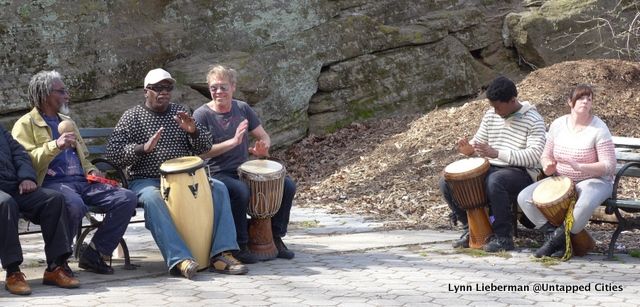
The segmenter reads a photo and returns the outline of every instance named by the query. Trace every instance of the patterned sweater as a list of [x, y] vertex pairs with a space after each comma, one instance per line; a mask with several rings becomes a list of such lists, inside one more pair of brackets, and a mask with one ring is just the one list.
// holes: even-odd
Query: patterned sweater
[[[174, 118], [178, 111], [187, 111], [184, 107], [170, 102], [168, 109], [163, 113], [157, 113], [142, 105], [138, 105], [126, 111], [117, 124], [107, 146], [106, 158], [121, 168], [128, 167], [128, 173], [132, 180], [146, 178], [160, 178], [159, 167], [164, 161], [175, 158], [201, 154], [211, 149], [210, 133], [201, 125], [196, 123], [197, 131], [194, 135], [190, 135], [180, 128]], [[165, 127], [153, 152], [149, 153], [140, 152], [135, 150], [136, 145], [144, 144], [161, 127]]]
[[[606, 170], [605, 175], [600, 178], [608, 181], [613, 182], [616, 163], [615, 150], [610, 131], [604, 122], [599, 118], [594, 116], [590, 124], [582, 130], [578, 132], [574, 132], [568, 127], [569, 115], [565, 115], [557, 119], [551, 124], [546, 145], [543, 153], [543, 157], [550, 158], [557, 161], [575, 161], [579, 163], [593, 163], [601, 161], [605, 164]], [[571, 178], [575, 182], [577, 182], [594, 177], [583, 172], [574, 170], [568, 163], [558, 162], [557, 167], [557, 173]]]
[[539, 168], [539, 160], [545, 144], [545, 130], [544, 121], [533, 105], [526, 102], [521, 102], [522, 108], [505, 120], [496, 113], [492, 107], [485, 114], [478, 130], [471, 142], [479, 143], [487, 143], [492, 147], [498, 151], [498, 157], [494, 159], [489, 160], [492, 165], [501, 166], [513, 166], [524, 167], [530, 169]]

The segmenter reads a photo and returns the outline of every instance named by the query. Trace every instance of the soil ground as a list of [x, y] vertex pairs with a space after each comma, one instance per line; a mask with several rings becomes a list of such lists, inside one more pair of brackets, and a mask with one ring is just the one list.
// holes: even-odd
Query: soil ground
[[[456, 149], [456, 140], [462, 136], [473, 136], [484, 113], [490, 107], [482, 92], [471, 101], [449, 104], [423, 114], [397, 114], [355, 123], [328, 135], [311, 135], [284, 151], [276, 152], [275, 156], [285, 162], [288, 172], [298, 183], [296, 205], [305, 207], [314, 206], [329, 208], [335, 212], [358, 213], [383, 222], [388, 228], [417, 229], [451, 229], [456, 227], [448, 219], [449, 210], [442, 198], [437, 185], [439, 176], [446, 165], [461, 158]], [[545, 120], [547, 127], [553, 120], [569, 111], [566, 101], [568, 93], [576, 84], [587, 83], [594, 87], [594, 113], [606, 122], [614, 136], [640, 137], [640, 95], [638, 91], [640, 80], [640, 63], [615, 60], [583, 60], [562, 63], [534, 71], [517, 83], [520, 100], [534, 104]], [[597, 241], [597, 250], [605, 250], [614, 226], [607, 223], [590, 223], [587, 227]], [[529, 230], [520, 225], [517, 246], [533, 244], [541, 238], [537, 231]], [[621, 251], [640, 248], [637, 236], [623, 234], [619, 239]], [[628, 181], [622, 187], [623, 194], [635, 196], [638, 191], [638, 182]]]

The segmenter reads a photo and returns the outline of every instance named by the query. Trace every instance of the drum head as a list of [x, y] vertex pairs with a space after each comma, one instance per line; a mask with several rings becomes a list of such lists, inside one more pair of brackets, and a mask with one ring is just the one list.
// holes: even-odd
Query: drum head
[[252, 174], [270, 174], [274, 173], [279, 172], [283, 169], [283, 166], [279, 163], [275, 161], [263, 159], [258, 160], [251, 160], [244, 163], [238, 168], [241, 171]]
[[468, 158], [453, 162], [446, 166], [444, 170], [446, 173], [453, 174], [465, 173], [471, 170], [474, 170], [480, 167], [485, 163], [486, 159], [482, 158]]
[[565, 176], [557, 176], [555, 177], [551, 177], [543, 181], [537, 186], [533, 192], [532, 199], [533, 203], [539, 205], [543, 205], [552, 204], [562, 199], [571, 191], [573, 187], [571, 179]]
[[168, 160], [161, 164], [160, 171], [162, 174], [175, 173], [185, 172], [193, 169], [197, 169], [203, 166], [204, 164], [203, 160], [199, 157], [195, 156], [187, 156], [185, 157], [177, 158]]
[[444, 176], [446, 180], [462, 180], [467, 179], [471, 177], [475, 177], [483, 174], [488, 170], [490, 166], [488, 160], [484, 158], [468, 158], [466, 159], [458, 160], [446, 166], [444, 170]]

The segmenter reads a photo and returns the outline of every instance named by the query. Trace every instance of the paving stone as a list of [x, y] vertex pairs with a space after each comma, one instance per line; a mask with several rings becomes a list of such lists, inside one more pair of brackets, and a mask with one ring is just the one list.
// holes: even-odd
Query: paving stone
[[279, 296], [272, 294], [271, 294], [268, 300], [269, 302], [274, 303], [282, 304], [285, 303], [289, 304], [298, 303], [302, 301], [302, 299], [300, 298], [294, 297], [288, 296], [290, 297], [284, 296]]
[[[404, 304], [395, 300], [389, 299], [371, 299], [366, 301], [369, 306], [400, 306]], [[427, 300], [426, 296], [425, 299], [426, 300]]]
[[[205, 299], [199, 302], [207, 306], [227, 306], [235, 304], [238, 301], [235, 299], [224, 299], [220, 298], [222, 299]], [[144, 305], [139, 305], [142, 306], [146, 306]]]
[[[0, 306], [150, 306], [188, 305], [193, 306], [230, 305], [243, 306], [267, 305], [272, 306], [459, 306], [465, 305], [518, 306], [542, 305], [547, 306], [583, 306], [587, 305], [610, 306], [629, 306], [640, 305], [640, 259], [619, 255], [619, 261], [603, 261], [603, 255], [593, 254], [547, 267], [534, 260], [530, 251], [517, 250], [509, 253], [511, 258], [495, 256], [475, 257], [450, 248], [451, 241], [460, 235], [456, 232], [418, 231], [383, 231], [378, 225], [356, 216], [334, 216], [320, 210], [293, 208], [297, 221], [318, 220], [318, 227], [302, 228], [294, 224], [285, 240], [296, 252], [296, 258], [289, 260], [280, 259], [249, 265], [250, 274], [237, 276], [199, 272], [193, 280], [169, 276], [160, 254], [148, 231], [140, 224], [130, 225], [125, 236], [135, 263], [143, 265], [136, 271], [117, 270], [115, 275], [103, 276], [77, 270], [83, 286], [79, 289], [62, 289], [41, 285], [43, 266], [42, 240], [40, 236], [25, 236], [25, 255], [34, 256], [33, 267], [27, 266], [26, 271], [35, 293], [28, 297], [17, 297], [0, 290]], [[480, 284], [511, 285], [527, 285], [531, 287], [538, 282], [554, 285], [612, 284], [624, 286], [622, 291], [585, 291], [576, 293], [519, 291], [485, 291], [474, 288]], [[470, 290], [455, 292], [450, 289], [451, 285], [470, 286]], [[115, 265], [122, 265], [122, 259], [116, 259]], [[74, 270], [78, 267], [76, 261], [70, 264]]]
[[468, 306], [471, 302], [463, 298], [450, 298], [444, 299], [441, 298], [431, 301], [432, 303], [441, 305], [446, 306]]
[[341, 303], [336, 306], [353, 307], [369, 307], [372, 305], [365, 303], [348, 302], [346, 303]]
[[302, 305], [299, 303], [275, 303], [270, 306], [272, 307], [297, 307]]

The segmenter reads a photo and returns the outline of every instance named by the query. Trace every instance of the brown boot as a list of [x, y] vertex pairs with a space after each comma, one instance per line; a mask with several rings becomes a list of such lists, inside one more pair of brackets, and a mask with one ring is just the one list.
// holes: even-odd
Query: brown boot
[[57, 266], [53, 271], [45, 270], [43, 278], [43, 284], [48, 285], [52, 285], [57, 286], [63, 288], [78, 288], [80, 284], [79, 280], [73, 276], [73, 274], [70, 270], [66, 270], [63, 266]]
[[9, 274], [6, 278], [5, 289], [9, 291], [10, 293], [18, 295], [27, 295], [31, 294], [31, 289], [29, 285], [26, 280], [25, 274], [20, 271]]

